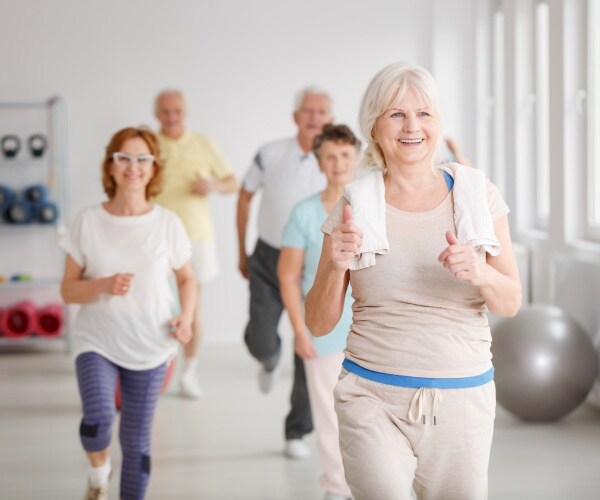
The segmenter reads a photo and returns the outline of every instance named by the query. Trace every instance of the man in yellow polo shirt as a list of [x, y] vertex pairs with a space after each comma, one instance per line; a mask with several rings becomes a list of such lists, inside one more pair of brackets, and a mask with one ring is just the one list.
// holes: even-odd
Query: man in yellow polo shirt
[[[167, 90], [160, 93], [155, 99], [155, 114], [161, 126], [158, 136], [162, 155], [165, 162], [165, 181], [162, 193], [156, 198], [156, 202], [173, 211], [180, 217], [192, 242], [192, 263], [200, 287], [218, 274], [218, 263], [213, 224], [208, 197], [211, 192], [226, 194], [236, 192], [238, 188], [238, 183], [229, 164], [221, 154], [212, 139], [185, 129], [186, 110], [185, 101], [181, 92], [174, 90]], [[185, 356], [180, 388], [182, 396], [196, 399], [203, 393], [197, 378], [197, 354], [201, 337], [200, 304], [200, 289], [193, 324], [193, 338], [184, 348]]]

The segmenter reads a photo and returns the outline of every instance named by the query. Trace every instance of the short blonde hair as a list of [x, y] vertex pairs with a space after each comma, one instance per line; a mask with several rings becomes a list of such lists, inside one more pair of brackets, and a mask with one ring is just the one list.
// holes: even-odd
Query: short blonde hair
[[[409, 88], [413, 89], [423, 101], [427, 103], [434, 115], [441, 119], [440, 101], [437, 84], [431, 74], [422, 67], [404, 62], [398, 62], [385, 67], [376, 74], [369, 84], [362, 98], [359, 113], [359, 126], [367, 145], [361, 161], [361, 168], [375, 166], [385, 171], [386, 167], [382, 150], [373, 138], [373, 130], [377, 119], [396, 102], [402, 98]], [[432, 167], [440, 161], [442, 134], [440, 138], [433, 160]]]

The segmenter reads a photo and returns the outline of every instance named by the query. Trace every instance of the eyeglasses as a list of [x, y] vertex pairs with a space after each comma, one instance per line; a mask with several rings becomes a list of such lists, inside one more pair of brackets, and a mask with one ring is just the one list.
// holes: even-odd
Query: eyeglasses
[[112, 155], [113, 160], [116, 165], [122, 168], [128, 168], [135, 162], [143, 169], [149, 169], [153, 164], [155, 159], [154, 155], [150, 154], [142, 154], [137, 156], [133, 156], [127, 153], [121, 152], [114, 152]]

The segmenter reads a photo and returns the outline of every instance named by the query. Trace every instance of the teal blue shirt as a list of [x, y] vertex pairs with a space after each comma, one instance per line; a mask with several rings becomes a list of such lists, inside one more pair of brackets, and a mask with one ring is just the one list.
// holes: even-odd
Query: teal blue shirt
[[[304, 250], [304, 263], [302, 277], [302, 288], [304, 298], [312, 286], [316, 274], [322, 248], [323, 234], [320, 229], [328, 215], [323, 206], [320, 192], [300, 202], [295, 206], [285, 227], [283, 236], [282, 247], [296, 248]], [[344, 350], [352, 319], [352, 301], [350, 285], [348, 286], [343, 313], [338, 323], [330, 333], [322, 337], [313, 337], [315, 348], [320, 356], [335, 352], [340, 352]]]

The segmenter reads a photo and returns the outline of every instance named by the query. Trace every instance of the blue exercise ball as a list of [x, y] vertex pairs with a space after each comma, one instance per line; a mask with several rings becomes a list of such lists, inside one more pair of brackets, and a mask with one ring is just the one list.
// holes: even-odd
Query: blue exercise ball
[[492, 350], [498, 403], [510, 412], [525, 420], [546, 421], [559, 419], [573, 410], [584, 401], [593, 385], [598, 373], [598, 358], [591, 340], [581, 325], [556, 306], [540, 304], [522, 307], [515, 317], [502, 319], [492, 329]]

